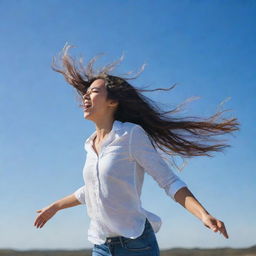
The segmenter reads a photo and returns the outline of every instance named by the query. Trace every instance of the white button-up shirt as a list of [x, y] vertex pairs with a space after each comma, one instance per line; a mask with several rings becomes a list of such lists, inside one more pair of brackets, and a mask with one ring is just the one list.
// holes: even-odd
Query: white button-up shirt
[[187, 186], [172, 170], [167, 163], [153, 146], [145, 130], [139, 125], [129, 122], [122, 122], [115, 120], [113, 124], [111, 132], [103, 139], [98, 156], [92, 146], [92, 142], [96, 135], [96, 131], [87, 138], [85, 145], [87, 156], [83, 171], [83, 176], [85, 185], [74, 192], [75, 196], [81, 203], [86, 205], [87, 213], [90, 218], [90, 223], [88, 233], [88, 240], [94, 244], [101, 244], [105, 242], [106, 237], [117, 236], [122, 236], [134, 239], [143, 233], [146, 217], [152, 226], [155, 233], [159, 231], [162, 223], [160, 217], [142, 208], [140, 197], [144, 178], [145, 172], [149, 174], [167, 194], [175, 201], [174, 196], [179, 189]]

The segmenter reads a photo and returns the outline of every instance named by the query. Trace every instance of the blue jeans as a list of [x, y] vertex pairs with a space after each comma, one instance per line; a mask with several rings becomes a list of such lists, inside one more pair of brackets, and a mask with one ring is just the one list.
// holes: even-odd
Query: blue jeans
[[92, 256], [149, 256], [160, 256], [160, 253], [157, 240], [154, 232], [150, 222], [146, 219], [145, 227], [142, 235], [134, 239], [129, 238], [121, 236], [107, 238], [105, 243], [100, 245], [94, 244], [92, 252]]

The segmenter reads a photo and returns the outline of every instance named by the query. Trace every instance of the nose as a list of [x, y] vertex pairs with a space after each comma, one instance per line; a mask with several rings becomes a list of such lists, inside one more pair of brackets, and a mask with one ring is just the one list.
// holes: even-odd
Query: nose
[[89, 93], [87, 92], [83, 95], [83, 99], [88, 99], [89, 97]]

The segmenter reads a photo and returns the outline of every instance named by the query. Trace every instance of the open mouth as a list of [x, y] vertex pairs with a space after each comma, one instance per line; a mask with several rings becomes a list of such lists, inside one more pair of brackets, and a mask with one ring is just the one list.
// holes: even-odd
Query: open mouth
[[84, 104], [84, 110], [88, 110], [91, 106], [91, 104]]

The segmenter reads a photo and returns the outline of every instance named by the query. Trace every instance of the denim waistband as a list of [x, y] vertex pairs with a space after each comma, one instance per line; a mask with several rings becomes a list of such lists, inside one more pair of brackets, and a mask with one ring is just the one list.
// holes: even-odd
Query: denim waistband
[[[106, 240], [105, 244], [119, 243], [123, 244], [123, 241], [129, 239], [131, 239], [123, 236], [116, 236], [114, 237], [107, 237]], [[143, 232], [144, 233], [145, 231], [151, 227], [151, 225], [147, 218], [146, 219], [145, 226]]]

